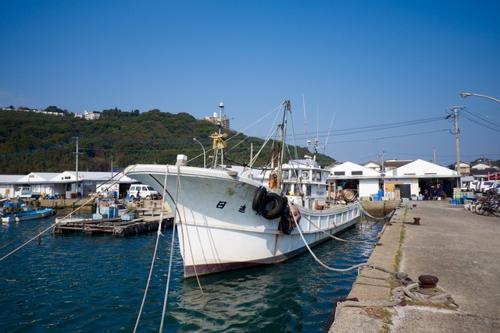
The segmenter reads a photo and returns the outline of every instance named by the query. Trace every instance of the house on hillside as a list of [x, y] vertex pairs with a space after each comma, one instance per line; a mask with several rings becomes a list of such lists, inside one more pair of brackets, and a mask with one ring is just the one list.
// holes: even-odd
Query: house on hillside
[[219, 114], [216, 112], [214, 112], [212, 116], [207, 116], [203, 119], [213, 124], [218, 125], [219, 125], [226, 130], [229, 130], [230, 128], [230, 119], [228, 119], [224, 114], [220, 120]]
[[96, 120], [100, 118], [101, 114], [101, 112], [95, 111], [84, 111], [83, 116], [84, 119], [89, 120]]

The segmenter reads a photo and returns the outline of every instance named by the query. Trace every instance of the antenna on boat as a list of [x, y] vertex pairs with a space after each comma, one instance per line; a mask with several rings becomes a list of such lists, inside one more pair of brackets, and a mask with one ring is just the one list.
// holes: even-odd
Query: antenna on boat
[[323, 153], [327, 152], [326, 151], [326, 147], [328, 143], [329, 137], [331, 133], [331, 129], [332, 130], [336, 115], [336, 112], [334, 112], [331, 120], [326, 139], [325, 141]]
[[[214, 151], [213, 167], [216, 168], [219, 154], [220, 150], [221, 161], [220, 165], [224, 165], [224, 148], [227, 146], [224, 140], [228, 134], [224, 133], [222, 129], [226, 127], [227, 121], [224, 112], [224, 103], [221, 101], [219, 104], [219, 117], [217, 121], [218, 128], [218, 132], [211, 134], [210, 137], [213, 141], [213, 145], [212, 148]], [[213, 115], [216, 116], [216, 114]]]
[[308, 130], [307, 117], [306, 110], [305, 97], [303, 93], [302, 95], [302, 104], [303, 108], [304, 124], [304, 128], [306, 140], [308, 140]]

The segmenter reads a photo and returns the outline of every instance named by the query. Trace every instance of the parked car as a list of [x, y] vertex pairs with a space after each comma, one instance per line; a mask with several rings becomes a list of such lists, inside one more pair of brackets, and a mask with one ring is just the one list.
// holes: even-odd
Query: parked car
[[486, 192], [495, 185], [496, 182], [494, 181], [485, 181], [480, 184], [479, 192], [484, 193]]
[[16, 198], [27, 199], [33, 198], [37, 199], [40, 197], [40, 193], [38, 193], [32, 192], [29, 186], [20, 186], [18, 187], [17, 187], [14, 193], [14, 197]]
[[161, 198], [161, 195], [155, 190], [150, 186], [145, 185], [141, 184], [132, 184], [128, 192], [129, 198], [132, 199], [139, 199], [137, 198], [146, 199], [157, 199]]
[[496, 182], [491, 186], [490, 190], [496, 191], [497, 194], [500, 194], [500, 182], [496, 181], [498, 182]]

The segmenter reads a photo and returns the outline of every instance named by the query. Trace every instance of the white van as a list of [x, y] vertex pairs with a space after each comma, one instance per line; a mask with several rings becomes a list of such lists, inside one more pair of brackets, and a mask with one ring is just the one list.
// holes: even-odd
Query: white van
[[161, 197], [158, 192], [151, 187], [151, 186], [140, 184], [132, 184], [128, 192], [129, 198], [131, 199], [135, 199], [139, 198], [144, 199], [158, 199]]
[[36, 193], [32, 192], [30, 187], [28, 186], [21, 186], [17, 187], [14, 193], [14, 197], [16, 198], [27, 199], [33, 198], [37, 199], [40, 197], [40, 193]]

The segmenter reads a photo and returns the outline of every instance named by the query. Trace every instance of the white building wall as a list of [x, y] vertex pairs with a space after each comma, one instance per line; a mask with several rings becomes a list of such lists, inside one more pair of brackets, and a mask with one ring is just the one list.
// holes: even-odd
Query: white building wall
[[33, 193], [37, 193], [42, 194], [42, 193], [46, 195], [53, 195], [54, 193], [54, 185], [52, 184], [34, 184], [30, 186]]
[[6, 184], [0, 184], [0, 197], [3, 198], [12, 198], [15, 190], [14, 185]]
[[379, 192], [379, 180], [377, 179], [360, 179], [359, 182], [359, 196], [362, 197], [369, 197]]
[[417, 178], [413, 179], [409, 179], [407, 183], [409, 183], [411, 187], [411, 196], [418, 196], [420, 191], [419, 184], [419, 182]]

